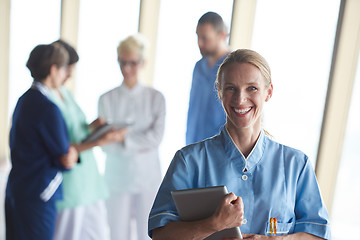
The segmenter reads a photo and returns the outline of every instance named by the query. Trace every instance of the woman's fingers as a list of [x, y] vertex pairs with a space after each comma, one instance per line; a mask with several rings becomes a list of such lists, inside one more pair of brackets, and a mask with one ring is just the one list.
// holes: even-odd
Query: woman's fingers
[[215, 221], [217, 222], [219, 226], [218, 229], [221, 230], [229, 228], [241, 226], [243, 218], [244, 213], [243, 208], [243, 203], [241, 197], [236, 196], [234, 193], [230, 193], [226, 195], [214, 214]]

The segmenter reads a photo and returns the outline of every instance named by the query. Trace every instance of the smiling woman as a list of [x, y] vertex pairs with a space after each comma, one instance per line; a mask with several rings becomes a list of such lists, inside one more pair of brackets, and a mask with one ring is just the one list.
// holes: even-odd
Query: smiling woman
[[[219, 95], [227, 115], [227, 123], [230, 131], [235, 131], [239, 132], [234, 136], [247, 136], [254, 131], [256, 132], [260, 131], [261, 125], [261, 116], [263, 111], [264, 103], [268, 101], [271, 97], [273, 88], [271, 82], [268, 86], [266, 81], [256, 66], [248, 63], [232, 63], [223, 67], [226, 68], [226, 72], [220, 77], [221, 81], [218, 85], [219, 87]], [[249, 150], [241, 149], [246, 158], [250, 152], [251, 148], [247, 149]], [[233, 138], [236, 143], [237, 139]]]
[[[256, 129], [256, 132], [260, 131], [262, 118], [263, 106], [272, 96], [273, 88], [271, 81], [270, 69], [266, 61], [260, 55], [253, 51], [247, 50], [238, 50], [244, 54], [233, 54], [223, 62], [218, 72], [217, 84], [219, 97], [223, 103], [223, 106], [227, 114], [227, 124], [232, 126], [227, 130], [232, 131], [240, 131], [233, 136], [246, 136], [249, 134]], [[251, 148], [247, 147], [249, 150], [241, 149], [246, 158]], [[251, 131], [250, 133], [246, 133], [241, 131]], [[236, 142], [238, 139], [232, 139]]]
[[[149, 231], [154, 239], [203, 239], [218, 231], [240, 226], [244, 239], [267, 239], [266, 235], [274, 237], [272, 239], [331, 239], [328, 214], [321, 197], [314, 171], [307, 156], [300, 151], [275, 142], [267, 136], [261, 127], [261, 115], [265, 103], [271, 98], [273, 90], [270, 74], [270, 69], [265, 59], [252, 50], [241, 49], [233, 52], [228, 55], [219, 69], [217, 77], [218, 92], [227, 116], [227, 121], [220, 134], [200, 142], [185, 147], [177, 152], [169, 167], [168, 171], [159, 190], [149, 218]], [[185, 222], [180, 219], [171, 195], [171, 191], [184, 189], [209, 187], [225, 185], [231, 193], [225, 197], [211, 217], [194, 222]]]

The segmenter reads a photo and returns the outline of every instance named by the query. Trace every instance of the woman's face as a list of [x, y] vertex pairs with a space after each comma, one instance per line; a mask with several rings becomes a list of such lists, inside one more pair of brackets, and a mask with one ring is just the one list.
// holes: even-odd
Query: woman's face
[[273, 87], [272, 84], [267, 84], [267, 80], [263, 76], [258, 68], [248, 63], [231, 63], [230, 65], [226, 66], [223, 72], [220, 76], [220, 84], [221, 84], [219, 92], [220, 97], [227, 115], [227, 123], [229, 128], [234, 128], [239, 129], [260, 127], [261, 121], [261, 117], [264, 103], [269, 100], [272, 94]]
[[118, 59], [121, 71], [124, 78], [125, 83], [130, 83], [137, 82], [138, 76], [139, 71], [142, 66], [142, 62], [138, 53], [132, 52], [121, 52], [118, 57]]
[[56, 67], [56, 65], [51, 66], [50, 75], [49, 87], [52, 88], [57, 88], [61, 86], [65, 82], [68, 77], [68, 68], [67, 66], [63, 66], [59, 68]]
[[72, 75], [75, 67], [75, 64], [72, 64], [67, 67], [67, 72], [66, 77], [63, 82], [62, 85], [64, 85], [69, 78], [71, 78]]

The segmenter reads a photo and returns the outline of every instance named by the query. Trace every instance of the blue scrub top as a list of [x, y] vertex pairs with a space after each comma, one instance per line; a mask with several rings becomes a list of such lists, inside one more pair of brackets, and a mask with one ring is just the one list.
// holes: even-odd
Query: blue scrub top
[[[316, 178], [311, 163], [306, 155], [300, 151], [280, 144], [268, 138], [262, 131], [254, 148], [246, 160], [233, 142], [225, 127], [224, 127], [219, 135], [196, 144], [190, 145], [178, 151], [171, 163], [159, 190], [149, 217], [149, 236], [153, 229], [164, 226], [171, 221], [180, 221], [178, 214], [171, 195], [171, 190], [208, 187], [212, 186], [225, 185], [229, 192], [233, 192], [238, 196], [242, 197], [244, 204], [244, 222], [240, 228], [243, 233], [252, 233], [270, 236], [270, 218], [277, 218], [277, 235], [284, 235], [299, 232], [306, 232], [327, 239], [331, 238], [328, 213], [322, 200]], [[246, 166], [247, 172], [243, 171]]]
[[203, 58], [197, 62], [194, 68], [193, 74], [192, 87], [191, 87], [189, 104], [187, 121], [186, 140], [186, 145], [201, 141], [218, 134], [226, 121], [226, 115], [221, 102], [218, 97], [217, 88], [215, 82], [218, 69], [226, 56], [224, 56], [211, 68], [209, 68], [207, 59]]

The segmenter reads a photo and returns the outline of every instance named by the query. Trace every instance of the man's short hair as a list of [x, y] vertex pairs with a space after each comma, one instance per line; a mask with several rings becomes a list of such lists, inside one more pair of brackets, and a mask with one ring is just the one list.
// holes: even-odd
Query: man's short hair
[[222, 18], [220, 15], [214, 12], [208, 12], [201, 16], [201, 17], [198, 22], [198, 25], [205, 24], [207, 23], [212, 25], [216, 31], [221, 32], [226, 31], [226, 27]]

